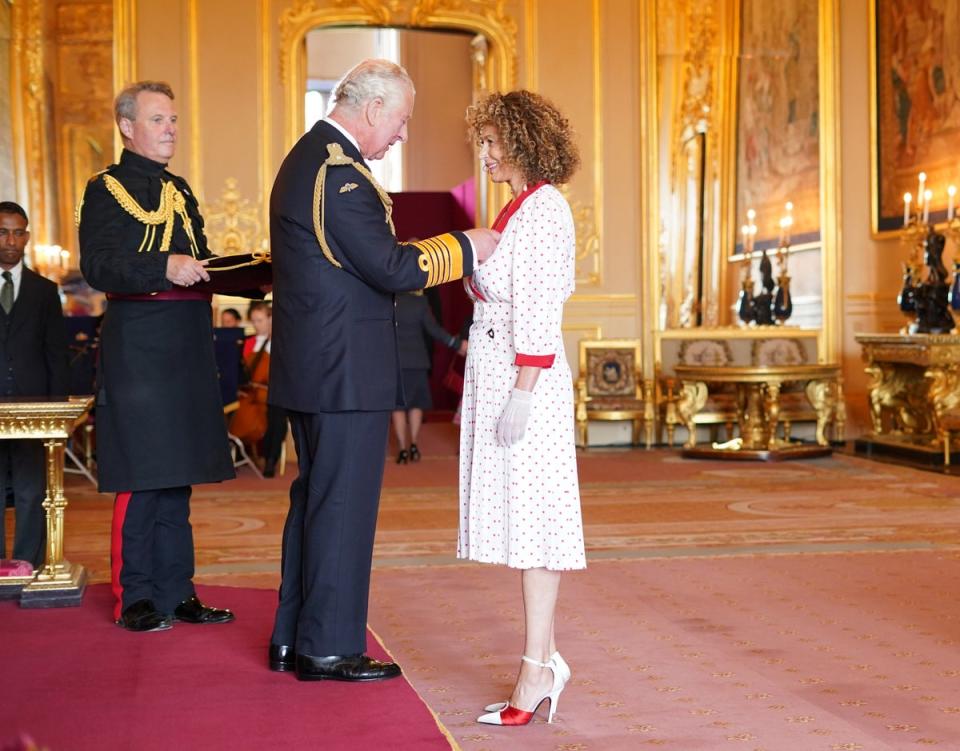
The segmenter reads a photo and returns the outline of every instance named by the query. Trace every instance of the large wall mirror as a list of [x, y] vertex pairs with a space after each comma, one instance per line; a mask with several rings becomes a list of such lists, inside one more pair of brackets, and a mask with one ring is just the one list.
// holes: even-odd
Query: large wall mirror
[[[332, 90], [350, 62], [370, 57], [389, 59], [404, 66], [415, 82], [417, 94], [414, 116], [410, 123], [408, 142], [390, 149], [384, 159], [370, 162], [373, 173], [388, 191], [448, 191], [474, 179], [474, 149], [466, 134], [465, 112], [473, 97], [473, 33], [454, 30], [418, 30], [387, 28], [345, 28], [327, 27], [309, 31], [306, 36], [306, 78], [304, 94], [304, 129], [308, 129], [328, 111]], [[407, 153], [416, 154], [416, 159], [405, 159]]]
[[[765, 249], [770, 256], [775, 276], [785, 260], [795, 309], [786, 326], [819, 332], [820, 356], [828, 356], [835, 345], [837, 243], [836, 102], [835, 0], [786, 0], [773, 6], [760, 0], [657, 0], [658, 125], [659, 273], [653, 288], [657, 304], [657, 328], [665, 338], [690, 329], [737, 326], [736, 301], [744, 279], [751, 278], [760, 292], [759, 257]], [[782, 243], [784, 218], [789, 226], [789, 253], [777, 253]], [[755, 225], [745, 249], [743, 225]]]
[[[452, 190], [472, 180], [478, 225], [491, 222], [493, 209], [501, 202], [501, 186], [491, 187], [479, 171], [473, 143], [466, 137], [465, 109], [480, 91], [512, 89], [516, 76], [516, 24], [495, 0], [474, 3], [468, 8], [424, 8], [418, 3], [397, 2], [377, 9], [367, 5], [357, 8], [298, 6], [281, 16], [282, 51], [281, 74], [286, 89], [285, 128], [287, 149], [326, 110], [332, 87], [349, 66], [365, 57], [376, 56], [394, 60], [406, 68], [417, 85], [417, 101], [407, 146], [391, 150], [390, 158], [372, 165], [377, 176], [390, 191], [427, 191]], [[417, 158], [404, 159], [408, 151]]]

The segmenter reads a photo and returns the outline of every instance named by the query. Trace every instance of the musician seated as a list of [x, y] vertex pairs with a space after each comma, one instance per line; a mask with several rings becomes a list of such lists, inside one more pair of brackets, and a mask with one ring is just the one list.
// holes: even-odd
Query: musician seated
[[263, 473], [265, 477], [274, 477], [287, 429], [287, 418], [283, 409], [267, 403], [272, 325], [272, 311], [269, 303], [257, 301], [251, 304], [248, 315], [256, 333], [245, 340], [243, 354], [244, 374], [238, 400], [238, 407], [230, 425], [230, 432], [244, 442], [252, 452], [263, 457]]

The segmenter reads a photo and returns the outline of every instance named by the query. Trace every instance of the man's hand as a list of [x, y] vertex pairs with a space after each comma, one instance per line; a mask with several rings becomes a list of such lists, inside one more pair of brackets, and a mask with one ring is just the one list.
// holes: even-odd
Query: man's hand
[[478, 264], [484, 263], [493, 253], [500, 238], [500, 233], [490, 229], [480, 228], [468, 230], [465, 233], [470, 239], [474, 248], [476, 260]]
[[458, 354], [465, 357], [467, 355], [468, 347], [468, 340], [464, 339], [459, 345]]
[[200, 281], [209, 281], [210, 277], [203, 262], [198, 261], [190, 256], [177, 254], [170, 254], [167, 261], [166, 278], [175, 285], [188, 287]]

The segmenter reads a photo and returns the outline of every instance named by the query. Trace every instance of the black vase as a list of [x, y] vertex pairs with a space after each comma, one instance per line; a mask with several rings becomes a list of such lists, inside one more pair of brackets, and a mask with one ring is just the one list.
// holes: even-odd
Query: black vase
[[905, 267], [904, 271], [902, 288], [897, 298], [897, 302], [901, 311], [907, 313], [912, 313], [916, 311], [915, 292], [915, 288], [913, 282], [911, 267]]
[[784, 274], [778, 278], [778, 285], [775, 291], [774, 306], [774, 316], [781, 324], [792, 316], [793, 309], [792, 298], [789, 287], [790, 279], [788, 275]]

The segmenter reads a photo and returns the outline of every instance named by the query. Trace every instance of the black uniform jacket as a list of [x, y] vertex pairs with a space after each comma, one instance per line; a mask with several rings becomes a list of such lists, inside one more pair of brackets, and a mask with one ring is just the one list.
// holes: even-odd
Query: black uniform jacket
[[403, 406], [393, 293], [417, 289], [473, 273], [473, 256], [471, 242], [460, 232], [412, 244], [398, 243], [387, 218], [385, 208], [372, 183], [350, 164], [330, 165], [325, 173], [323, 215], [324, 237], [339, 267], [326, 257], [318, 239], [313, 212], [315, 181], [329, 153], [327, 144], [339, 143], [344, 155], [364, 166], [360, 152], [338, 129], [321, 120], [297, 142], [281, 166], [271, 193], [270, 222], [274, 303], [269, 402], [299, 412], [384, 411]]
[[[109, 301], [102, 328], [96, 409], [97, 454], [100, 490], [116, 492], [170, 488], [233, 478], [234, 472], [228, 446], [215, 361], [210, 302], [202, 300], [114, 300]], [[194, 253], [181, 218], [176, 215], [169, 251], [160, 252], [162, 225], [152, 233], [108, 191], [105, 179], [108, 175], [116, 179], [144, 211], [157, 210], [165, 182], [171, 182], [183, 196], [193, 232], [198, 259], [210, 256], [197, 203], [185, 180], [166, 171], [165, 166], [124, 149], [119, 163], [89, 180], [79, 212], [80, 268], [91, 287], [123, 296], [164, 291], [173, 287], [165, 277], [168, 253]]]
[[11, 312], [7, 315], [0, 308], [0, 396], [67, 396], [69, 388], [68, 348], [66, 327], [56, 284], [23, 266], [18, 295]]

